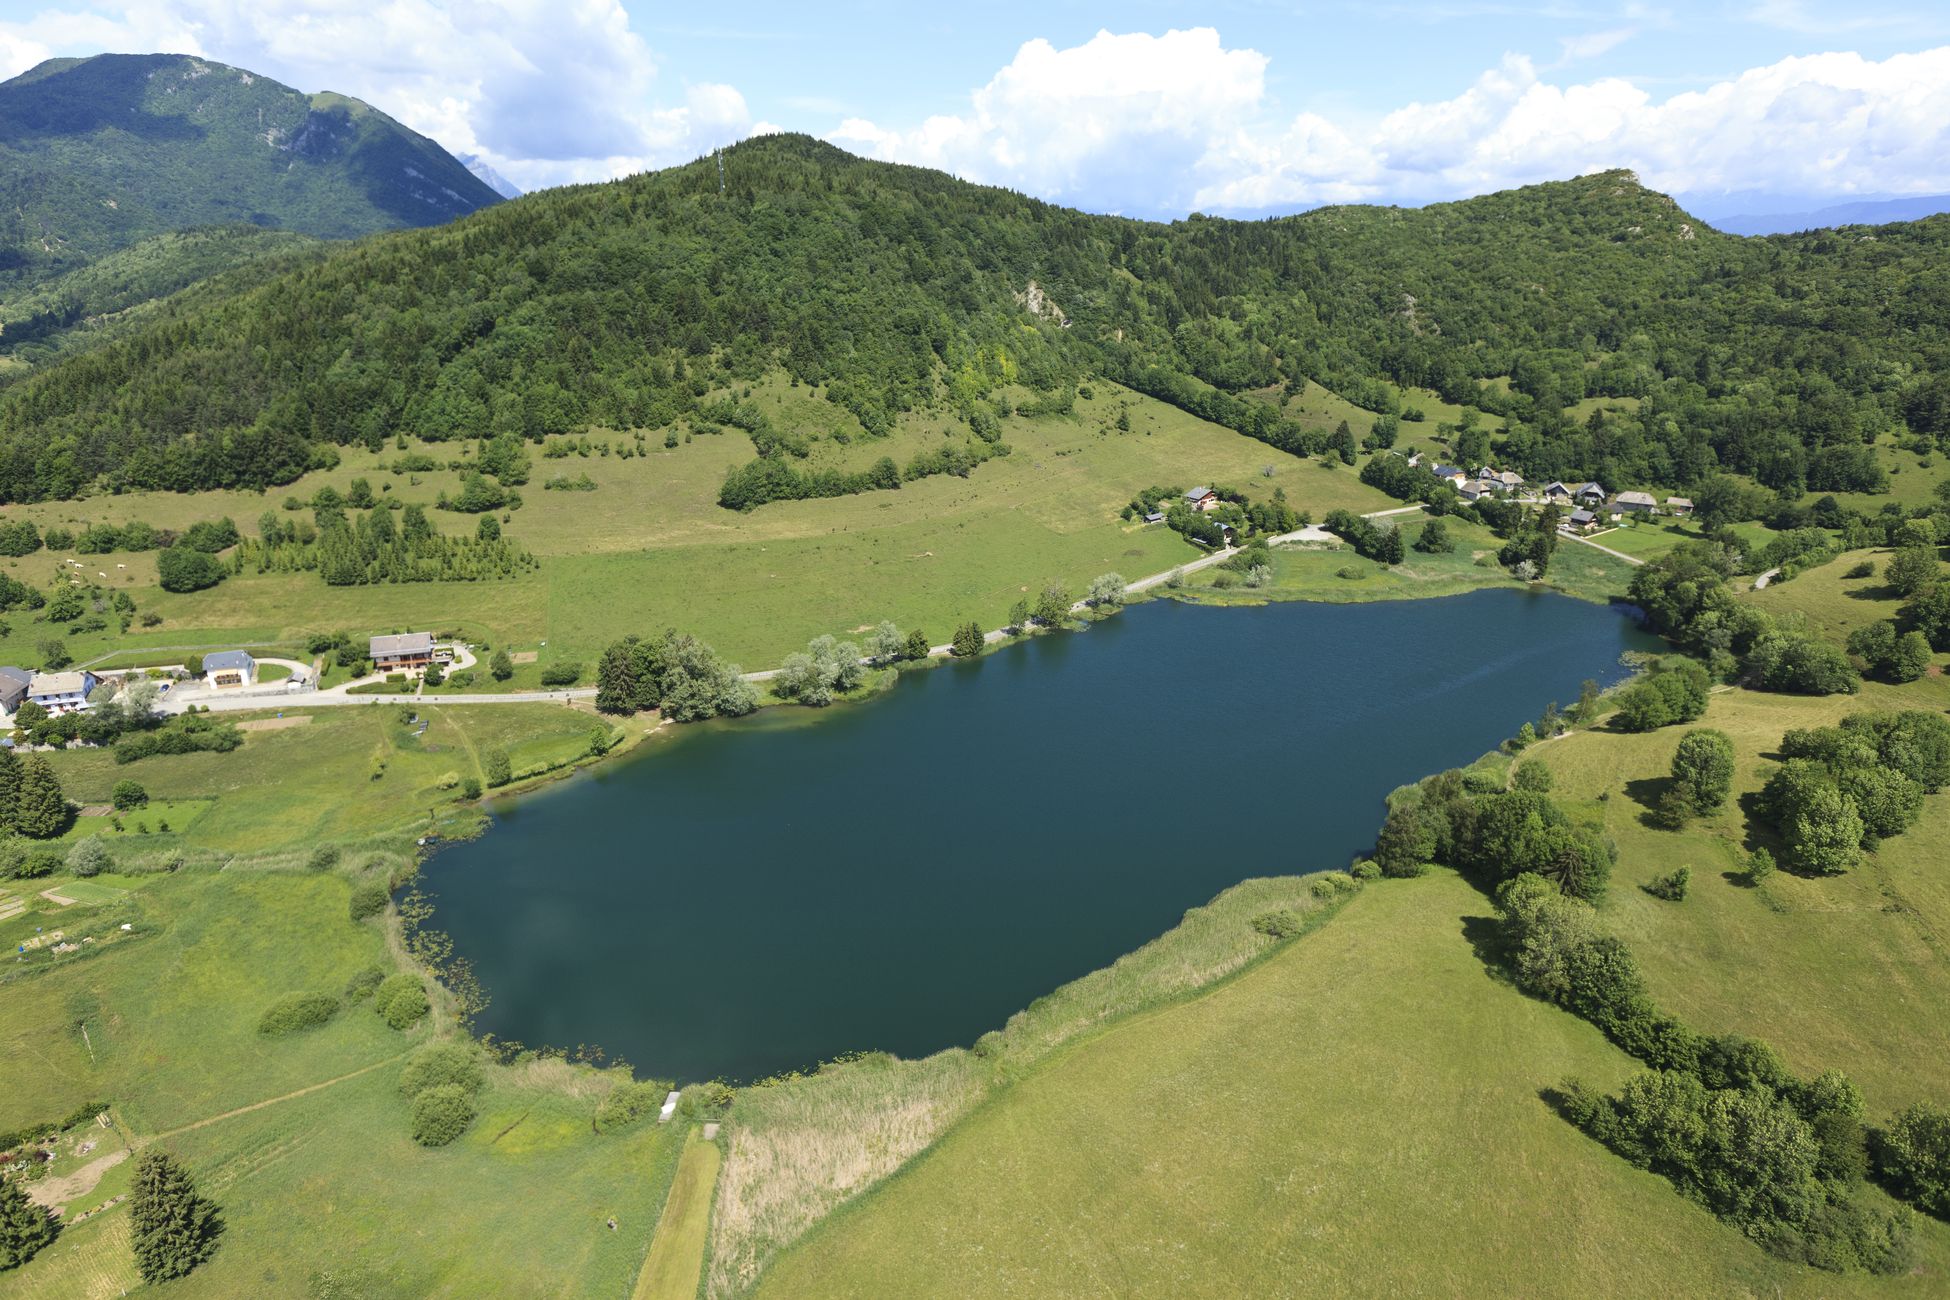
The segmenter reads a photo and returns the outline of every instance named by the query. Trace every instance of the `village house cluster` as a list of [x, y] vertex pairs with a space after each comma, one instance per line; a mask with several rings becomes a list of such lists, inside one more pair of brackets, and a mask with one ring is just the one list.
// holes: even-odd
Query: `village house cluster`
[[[119, 694], [131, 674], [126, 671], [79, 669], [40, 672], [9, 665], [0, 667], [0, 727], [12, 727], [21, 708], [30, 701], [52, 716], [85, 711]], [[260, 661], [244, 649], [214, 650], [179, 668], [132, 670], [137, 676], [153, 675], [162, 691], [176, 698], [238, 691], [261, 684]], [[367, 652], [377, 675], [420, 672], [433, 664], [450, 665], [456, 656], [452, 646], [438, 644], [432, 632], [413, 632], [370, 637]], [[286, 691], [306, 690], [310, 676], [303, 666], [283, 661], [292, 674], [282, 682]]]
[[[1569, 531], [1590, 532], [1604, 525], [1621, 523], [1628, 517], [1651, 517], [1662, 515], [1689, 517], [1695, 509], [1692, 499], [1680, 496], [1666, 496], [1662, 502], [1648, 491], [1624, 491], [1613, 495], [1595, 481], [1572, 483], [1554, 480], [1538, 490], [1528, 490], [1523, 476], [1511, 470], [1499, 470], [1485, 463], [1472, 473], [1461, 466], [1433, 463], [1428, 467], [1437, 479], [1450, 483], [1464, 500], [1471, 503], [1490, 496], [1510, 497], [1518, 501], [1556, 505], [1570, 510], [1561, 526]], [[1420, 466], [1425, 456], [1417, 453], [1406, 458], [1410, 466]]]

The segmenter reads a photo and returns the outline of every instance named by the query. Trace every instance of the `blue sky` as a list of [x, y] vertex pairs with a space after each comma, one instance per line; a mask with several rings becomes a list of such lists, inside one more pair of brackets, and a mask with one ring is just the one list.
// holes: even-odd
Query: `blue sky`
[[1429, 201], [1618, 165], [1704, 204], [1831, 202], [1856, 196], [1950, 192], [1950, 4], [1929, 1], [1705, 0], [1687, 5], [1586, 0], [1409, 0], [1380, 4], [1210, 0], [1205, 4], [995, 0], [979, 6], [908, 5], [879, 0], [681, 6], [632, 0], [0, 0], [0, 72], [14, 73], [51, 54], [164, 49], [200, 54], [311, 89], [357, 94], [460, 152], [478, 153], [523, 187], [617, 175], [679, 161], [755, 131], [800, 129], [870, 155], [931, 165], [1083, 207], [1148, 215], [1289, 210], [1327, 201]]

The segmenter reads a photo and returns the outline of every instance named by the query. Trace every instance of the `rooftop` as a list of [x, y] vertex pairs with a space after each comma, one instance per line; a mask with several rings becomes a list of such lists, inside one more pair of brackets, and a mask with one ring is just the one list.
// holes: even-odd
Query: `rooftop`
[[228, 650], [205, 655], [203, 659], [203, 665], [206, 672], [230, 669], [247, 670], [254, 667], [255, 661], [247, 652], [240, 650]]
[[433, 647], [433, 635], [429, 632], [414, 632], [370, 637], [369, 652], [371, 657], [431, 654]]

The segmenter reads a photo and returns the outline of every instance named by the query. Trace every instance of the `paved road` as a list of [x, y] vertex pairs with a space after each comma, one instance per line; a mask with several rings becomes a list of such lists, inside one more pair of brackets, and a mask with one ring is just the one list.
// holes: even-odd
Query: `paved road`
[[[414, 693], [349, 695], [346, 684], [326, 690], [290, 693], [271, 691], [253, 695], [229, 694], [160, 702], [158, 711], [177, 714], [190, 705], [216, 712], [291, 709], [372, 704], [422, 704], [567, 703], [595, 698], [595, 688], [578, 688], [540, 692], [440, 694], [422, 696]], [[1122, 588], [1127, 599], [1169, 582], [1174, 574], [1191, 573], [1219, 564], [1239, 553], [1240, 547], [1227, 547], [1166, 571], [1136, 580]], [[1267, 539], [1271, 545], [1339, 540], [1324, 530], [1312, 525]], [[1421, 512], [1423, 506], [1413, 505], [1372, 512], [1363, 517], [1375, 518]], [[742, 674], [746, 681], [760, 683], [775, 679], [782, 670], [774, 668]], [[985, 643], [992, 644], [1007, 640], [1013, 633], [1005, 627], [986, 632]], [[951, 645], [931, 646], [930, 657], [951, 656]], [[1089, 608], [1086, 601], [1076, 601], [1071, 612], [1081, 614]], [[471, 665], [473, 656], [467, 654], [465, 662], [455, 664], [456, 670]]]

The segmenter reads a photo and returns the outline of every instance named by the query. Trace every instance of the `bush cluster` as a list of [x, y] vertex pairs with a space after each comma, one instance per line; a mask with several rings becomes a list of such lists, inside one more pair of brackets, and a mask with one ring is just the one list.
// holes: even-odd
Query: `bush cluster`
[[723, 662], [707, 643], [671, 628], [658, 638], [627, 637], [608, 646], [597, 664], [597, 709], [608, 714], [627, 714], [655, 708], [672, 721], [687, 722], [718, 716], [742, 716], [757, 708], [757, 694], [735, 666]]
[[373, 995], [374, 1010], [389, 1027], [402, 1031], [410, 1028], [430, 1011], [430, 1003], [423, 982], [418, 976], [407, 972], [397, 972], [386, 977], [376, 988]]
[[1430, 863], [1441, 862], [1495, 881], [1530, 872], [1551, 881], [1572, 896], [1595, 900], [1604, 895], [1616, 857], [1616, 847], [1596, 830], [1574, 824], [1546, 792], [1532, 788], [1504, 789], [1501, 775], [1487, 770], [1466, 772], [1451, 770], [1430, 778], [1395, 797], [1377, 840], [1374, 859], [1382, 875], [1397, 877], [1420, 875]]
[[294, 993], [281, 998], [264, 1011], [258, 1025], [258, 1032], [265, 1036], [278, 1037], [323, 1025], [333, 1018], [340, 1006], [339, 999], [326, 994], [312, 993]]
[[1806, 874], [1839, 874], [1855, 866], [1864, 850], [1904, 831], [1920, 817], [1923, 797], [1950, 782], [1950, 720], [1928, 711], [1856, 713], [1835, 727], [1788, 731], [1779, 746], [1785, 761], [1765, 782], [1758, 805], [1783, 839], [1787, 865]]

